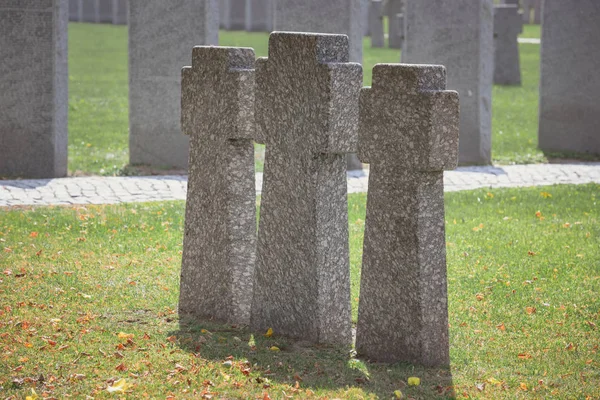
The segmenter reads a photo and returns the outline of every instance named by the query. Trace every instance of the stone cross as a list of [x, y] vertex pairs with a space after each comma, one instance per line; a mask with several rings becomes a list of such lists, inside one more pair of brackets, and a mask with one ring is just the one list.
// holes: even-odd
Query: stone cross
[[523, 30], [522, 16], [518, 13], [518, 6], [514, 5], [496, 5], [494, 8], [494, 48], [495, 52], [494, 65], [494, 83], [502, 85], [521, 85], [520, 63], [518, 41], [518, 36]]
[[384, 39], [383, 12], [383, 0], [370, 0], [369, 21], [369, 28], [371, 39], [371, 46], [374, 48], [383, 48], [385, 43]]
[[212, 319], [233, 324], [248, 324], [250, 319], [256, 238], [254, 155], [254, 50], [246, 48], [237, 48], [198, 46], [193, 49], [192, 66], [183, 68], [182, 75], [181, 123], [183, 132], [190, 136], [190, 156], [179, 308], [180, 315], [192, 319]]
[[445, 90], [446, 76], [444, 67], [432, 65], [380, 64], [373, 68], [373, 88], [363, 88], [360, 97], [359, 154], [361, 161], [370, 163], [370, 170], [356, 343], [357, 353], [373, 360], [385, 362], [401, 361], [430, 366], [449, 365], [447, 292], [444, 223], [443, 170], [456, 168], [458, 155], [459, 101], [457, 92]]
[[0, 1], [0, 177], [47, 178], [67, 176], [67, 155], [68, 71], [67, 48], [68, 0], [25, 1], [19, 0]]
[[269, 57], [256, 60], [256, 123], [260, 128], [266, 144], [265, 168], [260, 216], [251, 327], [259, 331], [272, 328], [279, 333], [319, 343], [351, 344], [352, 339], [351, 328], [346, 169], [345, 154], [356, 149], [358, 118], [358, 98], [362, 82], [362, 67], [356, 63], [349, 63], [349, 38], [343, 35], [273, 32], [269, 40]]

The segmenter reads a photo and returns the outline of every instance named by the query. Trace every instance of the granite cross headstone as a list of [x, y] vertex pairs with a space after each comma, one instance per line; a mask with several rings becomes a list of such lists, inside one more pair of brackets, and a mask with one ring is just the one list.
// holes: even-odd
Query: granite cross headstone
[[518, 35], [522, 32], [523, 28], [522, 18], [518, 11], [518, 6], [514, 5], [498, 5], [494, 7], [494, 48], [495, 52], [494, 59], [494, 83], [501, 85], [521, 85], [521, 80]]
[[443, 170], [456, 168], [458, 153], [459, 114], [458, 92], [445, 90], [446, 73], [443, 66], [426, 65], [380, 64], [373, 68], [373, 88], [363, 88], [360, 95], [359, 159], [370, 164], [369, 188], [368, 192], [356, 344], [357, 353], [373, 360], [385, 362], [407, 362], [430, 366], [449, 365], [447, 291], [444, 224]]
[[[349, 37], [349, 61], [362, 63], [363, 53], [364, 24], [366, 21], [364, 16], [366, 9], [364, 0], [276, 0], [275, 5], [274, 29], [278, 31], [287, 31], [321, 33], [344, 34]], [[348, 154], [347, 159], [347, 168], [353, 170], [361, 170], [362, 166], [355, 154]]]
[[358, 97], [362, 82], [362, 67], [356, 63], [349, 63], [349, 44], [347, 35], [340, 35], [276, 32], [269, 36], [269, 57], [258, 59], [256, 65], [256, 122], [266, 143], [264, 178], [260, 215], [251, 326], [260, 332], [270, 327], [279, 333], [318, 343], [350, 344], [352, 339], [351, 329], [346, 169], [345, 154], [356, 150], [358, 118]]
[[179, 308], [180, 315], [189, 318], [210, 319], [237, 324], [248, 324], [250, 319], [256, 238], [254, 155], [254, 50], [246, 48], [206, 47], [198, 46], [193, 49], [192, 66], [182, 69], [181, 125], [183, 133], [190, 135], [190, 156]]

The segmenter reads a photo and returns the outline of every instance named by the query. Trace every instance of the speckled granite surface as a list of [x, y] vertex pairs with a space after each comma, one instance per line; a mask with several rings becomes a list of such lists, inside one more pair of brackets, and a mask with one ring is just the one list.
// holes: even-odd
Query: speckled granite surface
[[182, 70], [182, 131], [190, 136], [190, 156], [179, 308], [181, 318], [203, 318], [238, 324], [249, 324], [250, 317], [256, 238], [254, 156], [253, 140], [254, 130], [254, 50], [245, 48], [194, 47], [192, 60], [193, 66]]
[[349, 62], [348, 38], [343, 35], [330, 35], [274, 32], [269, 39], [269, 58], [258, 59], [256, 66], [256, 120], [266, 145], [265, 167], [259, 231], [251, 326], [260, 333], [270, 327], [278, 333], [318, 343], [351, 344], [351, 332], [347, 200], [345, 153], [356, 150], [359, 92], [362, 85], [362, 66]]
[[403, 361], [430, 366], [449, 365], [447, 293], [444, 223], [443, 169], [456, 168], [458, 153], [459, 109], [458, 92], [444, 90], [446, 76], [444, 67], [423, 65], [380, 65], [375, 66], [373, 72], [373, 87], [362, 89], [360, 98], [359, 157], [363, 162], [370, 162], [370, 170], [356, 345], [359, 354], [373, 360], [387, 362]]

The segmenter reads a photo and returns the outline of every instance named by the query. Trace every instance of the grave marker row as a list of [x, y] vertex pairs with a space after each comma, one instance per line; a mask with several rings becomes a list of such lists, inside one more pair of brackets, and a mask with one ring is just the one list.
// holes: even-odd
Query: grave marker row
[[[350, 288], [345, 154], [358, 150], [362, 161], [372, 163], [368, 202], [357, 345], [361, 354], [382, 361], [407, 361], [429, 365], [448, 364], [447, 307], [442, 170], [455, 167], [458, 148], [458, 93], [445, 90], [445, 69], [440, 66], [414, 65], [379, 65], [374, 68], [373, 88], [362, 88], [362, 66], [349, 62], [349, 40], [343, 35], [274, 32], [269, 38], [269, 57], [252, 62], [253, 54], [249, 49], [195, 47], [192, 67], [183, 69], [182, 106], [182, 130], [192, 136], [192, 146], [179, 310], [183, 319], [212, 318], [223, 322], [249, 324], [256, 332], [273, 328], [276, 332], [317, 343], [351, 344]], [[254, 215], [254, 187], [251, 139], [267, 144], [259, 228], [256, 235]], [[216, 171], [214, 177], [206, 177], [206, 170]]]

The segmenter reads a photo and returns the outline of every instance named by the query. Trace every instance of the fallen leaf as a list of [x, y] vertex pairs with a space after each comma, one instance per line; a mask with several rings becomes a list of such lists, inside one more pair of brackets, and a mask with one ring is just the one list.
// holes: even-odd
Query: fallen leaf
[[395, 399], [402, 399], [403, 397], [403, 393], [399, 390], [395, 390], [394, 393]]
[[31, 390], [31, 396], [26, 396], [26, 400], [35, 400], [39, 398], [39, 397], [33, 388]]
[[484, 294], [480, 293], [478, 293], [476, 294], [476, 298], [478, 301], [482, 301], [484, 298]]
[[116, 392], [122, 393], [126, 391], [129, 387], [129, 385], [126, 381], [126, 380], [122, 378], [114, 382], [112, 386], [108, 386], [106, 390], [110, 393], [118, 393]]
[[270, 350], [273, 351], [280, 351], [280, 347], [279, 349], [277, 346], [274, 346], [270, 347]]
[[33, 231], [33, 232], [30, 233], [29, 237], [34, 238], [38, 237], [38, 232]]
[[268, 328], [267, 332], [263, 335], [263, 336], [268, 338], [272, 336], [273, 334], [273, 330], [272, 328]]
[[119, 364], [117, 367], [114, 368], [118, 371], [126, 371], [127, 369], [127, 368], [124, 363]]
[[530, 359], [533, 357], [528, 353], [520, 353], [519, 355], [518, 353], [518, 358], [521, 359]]
[[506, 330], [505, 325], [506, 324], [502, 323], [496, 326], [499, 330], [504, 331]]
[[521, 382], [520, 385], [519, 384], [521, 390], [526, 391], [528, 390], [527, 385], [525, 383]]
[[419, 386], [421, 382], [419, 377], [409, 377], [407, 381], [409, 386]]
[[536, 313], [536, 308], [534, 307], [526, 307], [526, 310], [527, 314], [531, 315], [532, 314]]
[[132, 339], [134, 338], [134, 334], [129, 334], [122, 332], [120, 332], [117, 334], [118, 338], [123, 339]]

